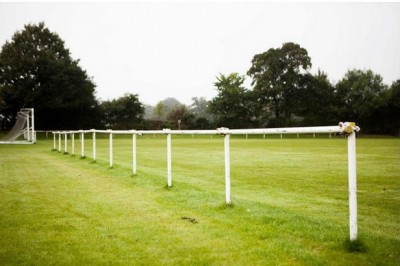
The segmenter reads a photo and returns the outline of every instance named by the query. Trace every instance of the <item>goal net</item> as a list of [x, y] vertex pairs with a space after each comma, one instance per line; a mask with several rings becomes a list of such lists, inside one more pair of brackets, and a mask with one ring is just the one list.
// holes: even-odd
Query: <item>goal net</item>
[[[13, 127], [4, 137], [0, 139], [0, 144], [15, 143], [35, 143], [34, 118], [34, 113], [33, 108], [23, 108], [17, 113], [17, 117], [16, 122]], [[18, 140], [22, 136], [24, 140]]]

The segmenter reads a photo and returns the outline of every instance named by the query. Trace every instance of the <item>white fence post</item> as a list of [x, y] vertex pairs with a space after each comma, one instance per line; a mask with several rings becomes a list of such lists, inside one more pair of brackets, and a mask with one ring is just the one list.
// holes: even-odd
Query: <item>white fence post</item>
[[230, 136], [229, 134], [225, 134], [224, 137], [224, 146], [225, 166], [225, 180], [226, 200], [226, 204], [231, 204], [231, 189], [230, 170]]
[[53, 131], [53, 150], [56, 150], [56, 135]]
[[58, 141], [58, 151], [61, 152], [61, 133], [59, 133], [58, 136], [59, 140]]
[[172, 187], [172, 155], [171, 138], [171, 134], [167, 134], [167, 184], [168, 188]]
[[112, 168], [113, 166], [113, 134], [111, 133], [109, 133], [109, 167]]
[[93, 137], [92, 135], [93, 141], [93, 160], [96, 161], [96, 133], [93, 129]]
[[71, 134], [72, 148], [72, 152], [71, 150], [72, 155], [75, 155], [75, 148], [74, 137], [74, 133]]
[[133, 169], [132, 170], [134, 175], [138, 174], [137, 173], [137, 161], [136, 156], [137, 158], [136, 153], [136, 142], [137, 138], [136, 134], [133, 134], [132, 137], [132, 162], [133, 166], [132, 164]]
[[67, 154], [68, 152], [67, 137], [68, 134], [66, 133], [64, 133], [64, 147], [65, 145], [64, 149], [64, 153]]
[[355, 138], [356, 133], [353, 132], [348, 135], [348, 172], [349, 194], [349, 210], [350, 216], [349, 214], [350, 236], [350, 241], [357, 240], [358, 229], [357, 228], [357, 188], [356, 165], [356, 136]]
[[81, 134], [81, 158], [84, 158], [85, 157], [84, 142], [84, 132], [81, 132], [80, 136]]

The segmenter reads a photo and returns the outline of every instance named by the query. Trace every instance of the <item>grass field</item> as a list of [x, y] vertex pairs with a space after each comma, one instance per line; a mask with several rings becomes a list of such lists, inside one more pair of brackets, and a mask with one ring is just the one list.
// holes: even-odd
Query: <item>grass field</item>
[[219, 137], [173, 137], [172, 188], [166, 188], [166, 138], [138, 137], [138, 175], [131, 176], [131, 138], [117, 138], [114, 142], [114, 168], [108, 168], [108, 140], [99, 136], [97, 147], [97, 162], [93, 163], [91, 158], [92, 145], [90, 140], [85, 141], [87, 159], [79, 159], [80, 143], [76, 141], [76, 156], [52, 151], [53, 139], [40, 139], [36, 145], [0, 145], [0, 265], [400, 265], [400, 139], [357, 138], [358, 206], [360, 250], [351, 252], [345, 242], [349, 238], [348, 219], [347, 146], [345, 138], [267, 139], [231, 138], [231, 174], [233, 207], [225, 207], [223, 139]]

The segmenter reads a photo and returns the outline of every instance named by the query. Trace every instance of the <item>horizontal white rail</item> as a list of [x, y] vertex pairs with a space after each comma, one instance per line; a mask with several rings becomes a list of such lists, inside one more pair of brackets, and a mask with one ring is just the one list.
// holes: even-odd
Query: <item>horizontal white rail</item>
[[220, 128], [213, 130], [172, 130], [168, 129], [158, 130], [99, 130], [95, 129], [85, 130], [63, 131], [53, 131], [52, 134], [61, 134], [84, 133], [101, 133], [124, 134], [136, 134], [141, 135], [156, 134], [167, 135], [165, 134], [180, 135], [211, 135], [215, 134], [224, 135], [228, 134], [233, 135], [256, 134], [298, 134], [321, 133], [344, 133], [344, 126], [339, 125], [337, 126], [306, 127], [277, 128], [270, 128], [248, 129], [236, 129]]

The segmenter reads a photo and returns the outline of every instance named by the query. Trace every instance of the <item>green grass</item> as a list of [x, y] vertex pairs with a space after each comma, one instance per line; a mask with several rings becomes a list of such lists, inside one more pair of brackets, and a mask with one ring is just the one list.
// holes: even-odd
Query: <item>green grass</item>
[[34, 145], [0, 145], [0, 265], [312, 265], [398, 265], [400, 260], [400, 200], [399, 139], [357, 138], [358, 202], [358, 216], [359, 240], [351, 244], [348, 240], [347, 144], [345, 138], [287, 138], [282, 139], [231, 138], [231, 160], [232, 206], [225, 206], [223, 141], [221, 137], [173, 137], [172, 144], [173, 161], [172, 165], [173, 187], [166, 189], [166, 139], [158, 137], [138, 137], [138, 174], [133, 177], [131, 167], [131, 138], [115, 137], [114, 167], [110, 169], [108, 163], [108, 139], [98, 137], [96, 163], [92, 163], [92, 139], [86, 139], [86, 159], [80, 159], [80, 145], [77, 139], [73, 157], [69, 141], [68, 153], [53, 151], [52, 139], [40, 140]]

